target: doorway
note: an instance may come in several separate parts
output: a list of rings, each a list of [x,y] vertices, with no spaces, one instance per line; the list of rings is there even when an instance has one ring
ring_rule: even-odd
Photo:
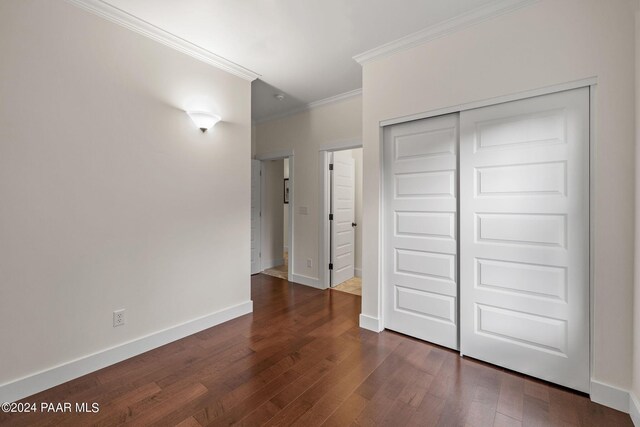
[[[274,153],[260,156],[252,164],[252,207],[251,274],[262,273],[290,281],[292,276],[291,268],[293,257],[293,218],[291,214],[294,202],[293,193],[293,155],[286,153]]]
[[[352,148],[329,150],[321,152],[322,171],[321,178],[323,192],[321,196],[321,218],[324,218],[324,227],[321,227],[323,235],[320,240],[323,245],[320,252],[325,255],[327,261],[324,271],[324,286],[339,291],[358,295],[362,294],[361,276],[362,256],[362,236],[361,232],[362,210],[362,149],[360,145]]]

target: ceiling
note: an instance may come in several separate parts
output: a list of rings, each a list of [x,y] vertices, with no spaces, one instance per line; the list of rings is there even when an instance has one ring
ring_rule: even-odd
[[[497,2],[497,0],[254,0],[103,0],[108,3],[164,30],[253,71],[262,76],[252,84],[252,119],[258,121],[304,107],[310,103],[361,88],[361,66],[352,59],[355,55],[423,29]],[[275,99],[275,94],[285,94],[284,100]]]

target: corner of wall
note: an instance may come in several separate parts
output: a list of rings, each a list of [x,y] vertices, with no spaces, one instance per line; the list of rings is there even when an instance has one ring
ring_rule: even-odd
[[[633,423],[635,427],[640,427],[640,401],[634,392],[629,392],[629,413]]]
[[[598,403],[625,413],[629,413],[630,396],[630,392],[608,384],[598,381],[591,379],[590,398],[593,402]]]
[[[364,314],[360,314],[359,326],[364,329],[379,333],[383,330],[381,319],[370,316]]]

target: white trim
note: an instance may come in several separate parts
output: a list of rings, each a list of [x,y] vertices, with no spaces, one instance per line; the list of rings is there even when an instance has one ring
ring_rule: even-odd
[[[354,268],[355,277],[357,277],[361,278],[362,276],[362,269],[360,268]]]
[[[361,137],[347,139],[337,140],[321,144],[318,151],[339,151],[353,149],[362,148],[363,146]]]
[[[589,95],[589,201],[589,305],[589,331],[590,375],[594,373],[595,338],[595,264],[595,249],[596,237],[595,219],[596,215],[600,213],[594,197],[596,186],[596,155],[598,142],[596,128],[597,130],[596,115],[598,87],[595,83],[590,86]]]
[[[201,331],[212,327],[252,312],[253,308],[253,301],[247,301],[242,303],[136,339],[53,367],[14,381],[0,385],[0,402],[13,402],[26,397],[127,359]]]
[[[257,220],[258,224],[257,248],[258,252],[257,267],[255,270],[253,262],[251,265],[251,275],[263,272],[262,263],[262,190],[263,186],[262,173],[262,162],[254,158],[251,161],[251,178],[252,182],[251,197],[251,204],[253,204],[254,193],[253,189],[254,169],[254,162],[257,162],[258,168],[258,186],[257,186],[259,210],[259,215]],[[253,210],[251,207],[251,220],[253,223]]]
[[[372,317],[364,314],[360,314],[359,325],[361,328],[369,330],[378,333],[384,330],[381,320],[378,318]]]
[[[455,113],[477,108],[524,99],[585,87],[593,86],[597,84],[597,76],[569,82],[510,94],[452,106],[400,117],[383,120],[378,124],[382,127],[417,120],[448,114]]]
[[[319,232],[318,240],[319,244],[319,257],[318,264],[319,282],[324,289],[330,288],[330,276],[328,268],[330,253],[329,246],[330,242],[329,233],[329,208],[330,204],[329,197],[329,175],[328,171],[329,159],[329,151],[320,149],[319,154],[319,168],[318,166],[320,187],[318,208],[319,206],[318,217],[320,222],[318,230]]]
[[[381,328],[384,328],[385,319],[384,316],[384,311],[383,266],[384,259],[383,255],[385,242],[384,237],[384,202],[385,198],[384,185],[384,172],[383,168],[384,162],[384,128],[378,127],[378,154],[380,173],[378,183],[378,192],[379,196],[378,207],[378,219],[377,223],[378,245],[376,256],[377,260],[377,275],[378,279],[375,285],[377,290],[377,315],[379,319]],[[367,292],[365,284],[367,282],[363,276],[362,287],[362,299],[365,300],[365,296]],[[365,222],[365,218],[363,215],[363,222]]]
[[[368,62],[382,58],[419,45],[432,40],[437,39],[499,16],[519,9],[537,2],[539,0],[501,0],[490,4],[486,6],[480,7],[445,21],[430,26],[426,28],[398,39],[361,53],[353,57],[355,61],[362,65]]]
[[[318,278],[315,278],[299,274],[292,274],[292,277],[290,281],[291,282],[312,287],[319,289],[324,289],[321,285]]]
[[[361,88],[346,92],[333,96],[309,103],[299,107],[290,110],[254,120],[252,124],[256,125],[270,121],[284,118],[320,107],[344,101],[354,97],[361,96],[362,94],[362,89]]]
[[[256,159],[261,161],[268,160],[275,160],[284,159],[290,157],[294,155],[294,151],[291,149],[286,150],[281,150],[268,152],[256,155]],[[290,190],[291,192],[291,187]]]
[[[590,396],[592,401],[617,410],[621,411],[625,413],[629,413],[630,396],[628,391],[616,387],[608,384],[591,379]]]
[[[352,90],[336,95],[316,101],[310,102],[312,103],[307,104],[306,109],[312,109],[327,105],[336,103],[358,96],[362,96],[362,88]]]
[[[295,177],[295,157],[292,149],[290,155],[287,157],[289,162],[289,192],[288,215],[288,244],[287,242],[288,250],[288,281],[293,281],[293,272],[295,256],[294,236],[295,212],[295,186],[296,182]]]
[[[250,70],[211,52],[182,38],[160,28],[127,12],[101,0],[65,0],[68,2],[100,17],[115,23],[135,32],[217,68],[223,70],[248,81],[252,81],[260,77],[260,75]]]
[[[635,427],[640,427],[640,402],[633,392],[629,392],[629,413],[633,423]]]

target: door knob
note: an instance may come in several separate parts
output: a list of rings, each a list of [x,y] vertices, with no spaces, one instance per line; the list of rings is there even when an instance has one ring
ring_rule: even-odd
[[[358,225],[354,222],[353,221],[351,225],[353,226],[351,227],[355,227]]]

